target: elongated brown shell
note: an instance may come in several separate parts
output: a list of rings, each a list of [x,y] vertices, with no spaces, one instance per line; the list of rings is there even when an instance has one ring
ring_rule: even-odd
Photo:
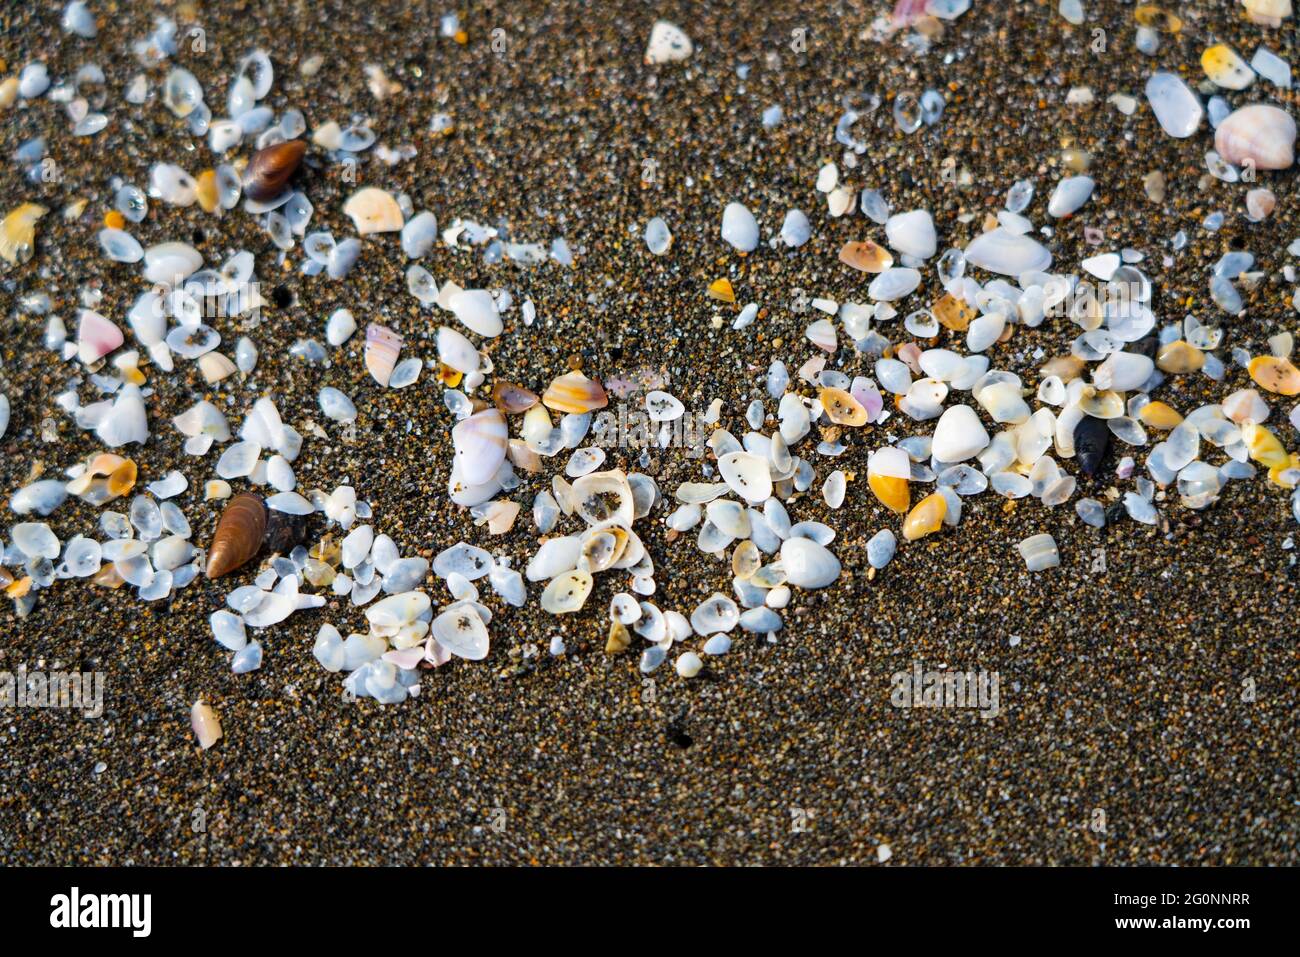
[[[218,578],[242,566],[257,554],[265,537],[267,525],[267,510],[261,496],[251,493],[241,493],[230,500],[218,522],[207,560],[206,575],[209,579]]]
[[[249,161],[244,178],[244,194],[254,201],[270,200],[280,195],[299,166],[306,151],[306,143],[301,140],[290,140],[263,148],[255,153]]]

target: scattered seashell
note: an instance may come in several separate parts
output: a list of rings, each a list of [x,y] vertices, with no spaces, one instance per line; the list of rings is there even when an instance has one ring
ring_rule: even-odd
[[[752,214],[743,204],[732,202],[725,207],[722,220],[721,233],[723,240],[741,252],[751,252],[757,247],[759,236],[758,224]]]
[[[653,25],[644,57],[645,65],[657,65],[665,63],[683,61],[689,58],[693,52],[693,43],[681,28],[667,21],[659,20]]]
[[[479,335],[490,338],[500,335],[503,327],[496,302],[488,291],[480,289],[473,289],[455,292],[447,302],[447,306],[466,327]]]
[[[46,207],[33,203],[23,203],[10,212],[0,224],[0,256],[13,266],[27,263],[31,259],[35,249],[35,223],[49,211]]]
[[[542,405],[557,411],[572,414],[582,414],[606,407],[608,403],[606,392],[599,382],[575,371],[559,377],[550,384],[542,396]]]
[[[925,497],[908,513],[903,526],[903,537],[909,541],[915,541],[938,530],[942,527],[947,508],[947,502],[943,494],[935,493]]]
[[[1060,565],[1060,558],[1056,543],[1052,536],[1046,533],[1027,537],[1017,545],[1017,549],[1026,563],[1027,569],[1031,572],[1035,572]]]
[[[384,387],[388,387],[403,341],[402,337],[387,327],[372,322],[366,327],[365,366],[376,382]]]
[[[220,518],[208,553],[205,574],[208,579],[219,578],[237,569],[254,557],[261,547],[267,528],[267,511],[261,496],[251,493],[241,493],[229,501]]]
[[[200,699],[195,702],[191,710],[191,726],[201,750],[208,750],[224,735],[219,718],[214,710]]]
[[[840,249],[839,260],[852,268],[871,273],[880,273],[892,266],[895,259],[886,250],[870,240],[858,242],[848,242]]]
[[[1215,148],[1225,162],[1238,166],[1252,164],[1256,169],[1271,170],[1287,169],[1293,165],[1296,124],[1290,114],[1274,105],[1252,104],[1237,109],[1221,122],[1215,132]]]
[[[306,142],[295,139],[268,146],[254,153],[246,167],[242,185],[244,194],[250,199],[259,203],[272,200],[284,193],[291,178],[301,164],[306,151]]]
[[[343,212],[352,219],[360,236],[364,236],[376,233],[400,231],[404,225],[404,217],[398,203],[390,193],[375,187],[365,187],[354,193],[344,205]]]
[[[807,538],[791,537],[781,543],[780,560],[785,572],[787,583],[793,586],[808,589],[827,587],[839,578],[841,570],[840,562],[827,548]]]
[[[551,580],[542,593],[541,604],[543,610],[555,615],[577,612],[582,608],[593,586],[593,579],[590,573],[574,570],[562,573]]]
[[[455,464],[461,478],[470,485],[481,485],[491,480],[505,459],[508,445],[508,430],[504,416],[494,407],[472,415],[456,424],[452,430]]]
[[[1289,396],[1300,394],[1300,371],[1289,359],[1275,356],[1259,356],[1249,360],[1248,371],[1251,377],[1260,387],[1271,393]]]

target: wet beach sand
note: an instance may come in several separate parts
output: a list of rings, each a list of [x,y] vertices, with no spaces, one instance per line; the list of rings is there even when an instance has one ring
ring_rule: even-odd
[[[320,623],[360,624],[361,613],[339,598],[268,631],[262,669],[234,676],[206,621],[235,582],[202,580],[154,605],[80,581],[57,581],[25,620],[0,607],[0,666],[105,672],[105,714],[96,720],[57,710],[0,712],[0,860],[7,864],[875,864],[888,844],[892,864],[1297,864],[1300,839],[1296,566],[1289,494],[1263,479],[1229,483],[1218,503],[1198,513],[1157,497],[1158,527],[1119,518],[1102,531],[1082,524],[1072,508],[987,494],[967,499],[959,528],[901,547],[890,565],[869,580],[865,542],[897,521],[866,489],[866,453],[891,438],[934,431],[901,415],[855,434],[791,514],[832,525],[846,576],[831,588],[798,593],[774,642],[746,633],[690,682],[665,667],[646,679],[633,654],[605,655],[606,607],[623,582],[601,577],[582,613],[555,619],[531,600],[519,610],[480,588],[493,614],[490,658],[425,673],[419,697],[394,707],[349,699],[310,654]],[[1266,32],[1224,0],[1179,5],[1186,26],[1151,58],[1134,51],[1132,5],[1086,0],[1090,21],[1073,28],[1047,3],[978,1],[923,54],[867,34],[887,4],[491,3],[460,11],[466,42],[438,35],[440,9],[396,3],[97,4],[99,38],[75,42],[57,28],[62,4],[7,2],[0,13],[0,75],[42,58],[56,78],[98,61],[108,78],[111,125],[99,136],[74,139],[59,106],[44,99],[0,114],[0,196],[48,205],[31,263],[0,274],[0,385],[15,407],[0,447],[0,493],[22,487],[38,465],[59,471],[99,449],[52,401],[79,370],[42,346],[43,320],[18,309],[19,296],[45,289],[71,329],[84,284],[102,286],[101,312],[120,320],[143,287],[137,268],[106,261],[95,238],[119,176],[142,186],[160,159],[199,171],[210,155],[155,98],[170,63],[147,72],[155,97],[141,107],[121,102],[122,87],[140,69],[128,49],[160,13],[206,30],[206,51],[172,58],[198,75],[218,116],[239,57],[265,46],[277,68],[268,106],[303,110],[309,128],[364,113],[388,146],[414,145],[418,156],[390,167],[367,154],[358,181],[408,195],[447,226],[456,216],[498,226],[524,242],[566,237],[576,262],[527,268],[438,244],[423,263],[435,277],[533,299],[539,321],[525,328],[516,309],[487,347],[498,374],[539,391],[573,364],[601,379],[650,369],[697,415],[717,397],[735,434],[774,357],[795,369],[814,353],[793,293],[865,301],[865,279],[835,259],[844,242],[884,234],[860,213],[832,220],[813,185],[819,166],[844,154],[832,135],[845,93],[874,91],[884,97],[853,185],[880,188],[895,210],[930,208],[944,247],[968,243],[1017,178],[1038,180],[1030,215],[1039,226],[1066,147],[1089,150],[1098,192],[1047,241],[1062,272],[1102,249],[1144,249],[1160,323],[1218,316],[1205,291],[1211,266],[1227,249],[1251,249],[1269,275],[1225,329],[1226,380],[1172,376],[1158,397],[1184,412],[1252,383],[1228,351],[1266,352],[1269,335],[1296,327],[1284,249],[1300,232],[1293,170],[1262,175],[1279,205],[1262,224],[1241,216],[1244,186],[1201,182],[1209,134],[1175,141],[1162,133],[1145,101],[1127,118],[1104,100],[1117,90],[1139,98],[1148,73],[1163,67],[1199,83],[1200,50],[1222,40],[1248,56],[1260,42],[1296,63],[1296,20]],[[220,512],[201,495],[216,455],[186,457],[170,418],[206,396],[238,423],[255,396],[272,395],[288,422],[328,425],[329,440],[309,436],[294,467],[303,489],[351,483],[404,553],[431,556],[460,539],[528,561],[537,535],[526,512],[507,536],[492,540],[447,498],[452,420],[431,372],[408,390],[381,390],[365,372],[360,333],[316,366],[287,352],[339,306],[402,332],[407,354],[433,358],[438,317],[411,298],[396,235],[368,237],[359,265],[343,282],[299,274],[300,246],[281,267],[265,232],[240,210],[220,218],[155,202],[134,232],[144,245],[184,238],[216,264],[241,247],[255,252],[265,295],[255,371],[208,387],[191,362],[167,376],[149,367],[151,442],[131,450],[145,484],[178,467],[191,481],[180,502],[204,545]],[[914,664],[998,672],[1001,713],[893,708],[889,676]],[[685,611],[731,583],[726,565],[665,534],[667,503],[639,528],[658,570],[658,605]],[[355,234],[341,207],[355,187],[312,151],[300,182],[316,207],[312,227]],[[1035,350],[1062,355],[1078,329],[1052,320],[992,349],[993,362],[1037,384]],[[888,115],[895,93],[932,87],[949,98],[940,123],[904,137]],[[656,17],[677,22],[696,43],[687,63],[645,67],[644,44]],[[717,238],[722,206],[738,199],[757,215],[765,240],[744,258]],[[62,169],[57,182],[31,183],[9,157],[39,134]],[[667,448],[647,468],[665,492],[701,477],[700,460]],[[323,384],[352,394],[361,414],[347,442],[315,405]],[[1055,535],[1062,566],[1030,575],[1014,545],[1039,531]],[[765,311],[748,329],[730,330],[736,308],[704,296],[721,275]],[[189,707],[200,696],[219,712],[226,736],[201,752],[190,730]],[[814,237],[800,249],[766,246],[789,207],[808,211]],[[73,499],[48,519],[61,539],[93,527],[99,511]],[[829,510],[815,490],[831,467],[855,473],[844,508]],[[378,102],[365,87],[362,64],[377,63],[405,90]],[[652,257],[640,235],[656,214],[673,227],[673,251]],[[1109,503],[1116,455],[1078,491]],[[1276,431],[1293,447],[1289,400],[1268,396]],[[1141,179],[1158,168],[1170,183],[1162,204],[1147,200]],[[843,339],[831,367],[872,374]],[[940,178],[949,155],[973,177],[961,190]],[[1190,238],[1169,269],[1159,259],[1179,228]],[[511,496],[526,505],[549,480],[550,469]],[[607,467],[635,467],[636,451],[611,448]],[[61,210],[77,196],[91,199],[80,219],[65,223]],[[1091,85],[1094,105],[1066,105],[1067,90]],[[1217,234],[1198,226],[1216,208],[1229,216]],[[454,117],[451,135],[429,131],[435,112]],[[785,119],[766,131],[759,116],[777,103]],[[1294,113],[1297,95],[1257,82]],[[310,81],[298,69],[313,53],[326,59]],[[1093,27],[1107,30],[1108,53],[1092,53]],[[1085,226],[1106,232],[1102,248],[1085,244]]]

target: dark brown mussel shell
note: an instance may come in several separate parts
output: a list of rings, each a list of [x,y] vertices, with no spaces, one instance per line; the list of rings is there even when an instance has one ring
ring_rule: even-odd
[[[230,500],[219,520],[208,555],[205,573],[209,579],[215,579],[239,568],[253,558],[260,549],[266,534],[268,519],[268,511],[261,496],[253,493],[241,493]]]
[[[246,197],[259,202],[273,199],[284,192],[292,176],[300,165],[306,151],[306,143],[301,140],[292,140],[268,146],[254,153],[247,166],[244,177],[243,190]]]

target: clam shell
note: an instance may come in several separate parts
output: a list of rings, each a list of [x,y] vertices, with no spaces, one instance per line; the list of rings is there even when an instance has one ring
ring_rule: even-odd
[[[291,140],[269,146],[257,151],[251,158],[245,171],[243,186],[244,195],[256,202],[262,202],[276,198],[284,192],[292,176],[301,163],[306,151],[306,143],[301,140]]]
[[[740,613],[735,601],[725,595],[715,592],[692,612],[690,619],[691,626],[698,635],[707,637],[715,633],[731,631],[739,621]]]
[[[505,458],[508,445],[508,428],[503,415],[495,407],[474,414],[458,423],[452,430],[452,435],[456,464],[461,478],[470,485],[479,485],[489,482],[495,475]]]
[[[360,236],[384,232],[396,232],[403,228],[404,218],[399,205],[392,195],[384,190],[373,187],[367,187],[359,190],[351,196],[342,211],[352,219]]]
[[[1223,120],[1215,131],[1215,149],[1226,162],[1236,165],[1252,162],[1257,169],[1274,170],[1287,169],[1293,165],[1296,124],[1290,114],[1275,106],[1263,104],[1251,104],[1236,110]]]
[[[438,329],[436,342],[439,359],[443,364],[464,374],[469,375],[479,370],[482,360],[479,352],[472,342],[456,330],[443,326]]]
[[[492,398],[495,405],[503,412],[509,414],[517,414],[525,412],[537,404],[539,397],[529,389],[504,380],[498,380],[493,384],[492,393]]]
[[[629,527],[633,524],[635,513],[634,496],[626,475],[623,471],[616,469],[590,473],[576,479],[572,486],[572,496],[573,510],[590,525],[611,523]]]
[[[89,309],[82,309],[80,312],[78,334],[78,357],[85,365],[91,365],[123,345],[124,336],[120,328],[103,316]]]
[[[837,580],[841,571],[840,561],[827,549],[808,538],[789,538],[783,542],[780,553],[781,562],[788,583],[798,587],[811,589],[825,587]]]
[[[693,51],[692,40],[677,26],[667,21],[659,20],[653,26],[644,56],[645,65],[654,65],[685,60],[690,57]]]
[[[473,603],[463,602],[450,606],[435,618],[430,629],[433,636],[441,646],[455,656],[474,661],[485,659],[489,651],[490,639],[484,622]]]
[[[577,612],[582,608],[592,589],[593,581],[591,574],[583,571],[574,570],[563,573],[550,581],[544,590],[541,599],[542,609],[556,615]]]
[[[365,366],[378,384],[387,388],[403,342],[402,337],[387,327],[372,323],[366,327]]]
[[[718,465],[720,476],[734,492],[751,503],[761,503],[772,495],[772,481],[769,467],[765,458],[746,452],[733,452],[719,458]]]
[[[542,397],[543,404],[550,409],[571,414],[580,414],[603,408],[608,405],[608,399],[602,384],[575,371],[559,377],[552,382],[545,391]]]
[[[241,493],[228,502],[218,522],[208,554],[205,572],[207,578],[216,579],[242,566],[257,554],[265,537],[267,526],[267,511],[261,496],[253,493]]]
[[[454,293],[447,301],[447,308],[468,328],[479,335],[490,338],[499,335],[502,331],[503,327],[496,301],[488,291],[481,289],[467,289]]]
[[[1044,271],[1050,267],[1052,260],[1051,253],[1030,236],[1013,234],[1001,226],[978,236],[969,244],[964,253],[968,264],[998,274],[1016,277],[1026,272]]]

